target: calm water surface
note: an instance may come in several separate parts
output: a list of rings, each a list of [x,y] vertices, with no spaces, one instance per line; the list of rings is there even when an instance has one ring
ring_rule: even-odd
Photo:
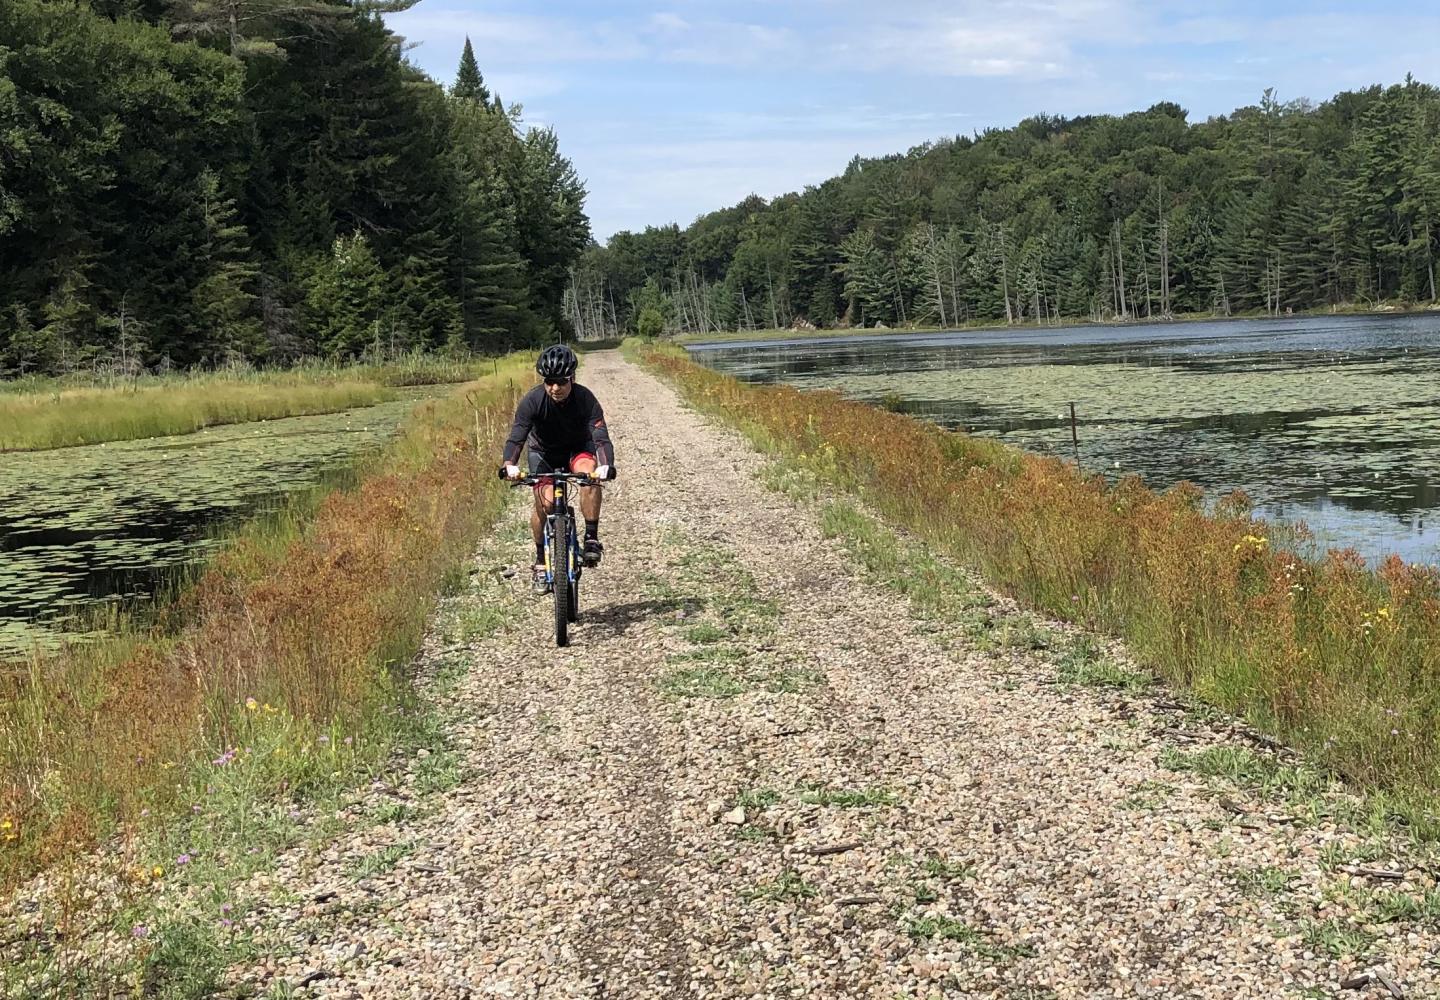
[[[1081,465],[1108,474],[1137,473],[1155,488],[1190,479],[1214,497],[1237,487],[1245,489],[1265,516],[1288,522],[1302,520],[1315,532],[1318,547],[1353,546],[1373,560],[1395,551],[1411,561],[1440,563],[1440,314],[1398,316],[1330,317],[919,335],[847,337],[691,346],[695,359],[743,379],[837,390],[853,398],[890,405],[946,426],[997,438],[1034,451],[1072,456],[1069,404],[1076,404]]]

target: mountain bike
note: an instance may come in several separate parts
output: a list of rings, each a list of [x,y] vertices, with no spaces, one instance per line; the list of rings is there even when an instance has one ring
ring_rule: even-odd
[[[587,474],[564,472],[552,472],[525,476],[511,482],[514,487],[553,484],[554,504],[544,523],[545,580],[554,595],[555,638],[557,646],[565,647],[569,645],[568,627],[579,620],[579,592],[583,566],[583,551],[577,534],[575,513],[570,505],[571,484],[597,488],[604,482]],[[610,480],[616,476],[612,468]]]

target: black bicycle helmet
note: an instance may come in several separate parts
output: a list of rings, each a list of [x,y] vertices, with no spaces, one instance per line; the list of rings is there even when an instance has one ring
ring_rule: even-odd
[[[578,360],[573,350],[568,346],[561,344],[549,347],[540,354],[536,364],[537,373],[544,379],[572,378],[578,366]]]

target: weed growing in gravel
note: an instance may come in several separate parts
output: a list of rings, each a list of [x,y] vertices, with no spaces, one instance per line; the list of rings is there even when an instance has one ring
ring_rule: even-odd
[[[1273,866],[1263,866],[1238,872],[1235,876],[1235,884],[1244,894],[1260,896],[1276,896],[1287,891],[1291,883],[1300,876],[1297,872]]]
[[[401,860],[413,851],[413,845],[407,842],[386,846],[363,857],[349,866],[348,873],[353,880],[357,881],[386,873],[394,869]]]
[[[817,890],[803,880],[798,872],[792,869],[787,869],[773,882],[763,883],[742,892],[742,898],[748,901],[762,900],[780,902],[799,902],[817,895]]]
[[[668,671],[661,676],[658,683],[662,693],[676,698],[733,698],[749,690],[749,685],[723,668],[711,666],[681,667]]]
[[[443,793],[454,789],[464,780],[458,754],[449,750],[438,750],[417,759],[415,766],[414,787],[419,794]]]
[[[1069,645],[1057,663],[1057,678],[1060,682],[1084,687],[1111,688],[1132,692],[1142,692],[1154,684],[1153,678],[1127,669],[1105,656],[1096,641],[1088,636],[1082,636]]]
[[[748,789],[740,793],[735,800],[735,805],[748,811],[755,810],[765,810],[779,803],[782,799],[781,793],[773,789],[760,788],[756,789]]]
[[[905,931],[915,940],[942,940],[956,942],[977,957],[994,960],[1033,956],[1035,950],[1027,945],[997,945],[983,933],[960,919],[944,915],[926,915],[908,918]]]
[[[1319,859],[1323,869],[1332,870],[1346,864],[1368,864],[1377,862],[1385,856],[1386,850],[1383,845],[1370,841],[1364,841],[1351,845],[1341,840],[1330,840],[1319,850]]]
[[[774,829],[754,824],[746,824],[738,829],[736,836],[741,840],[750,843],[762,843],[777,840],[780,836]]]
[[[877,582],[906,596],[918,611],[930,616],[959,621],[966,613],[991,606],[993,600],[964,573],[937,559],[923,547],[903,540],[892,531],[850,504],[831,501],[822,509],[821,528],[826,537],[840,540],[851,563],[858,566]]]
[[[371,817],[374,822],[381,825],[393,824],[401,825],[413,819],[417,815],[417,810],[407,803],[391,800],[381,804],[372,812]]]
[[[924,859],[921,865],[921,869],[926,875],[950,881],[972,878],[975,872],[975,866],[968,862],[951,859],[945,859],[938,856],[931,856]]]
[[[730,634],[727,630],[707,622],[703,622],[684,630],[684,636],[687,641],[699,645],[711,644],[724,641],[729,638]]]
[[[1327,790],[1329,783],[1325,777],[1312,770],[1281,763],[1274,758],[1243,747],[1215,746],[1192,754],[1169,746],[1162,751],[1159,763],[1170,770],[1193,773],[1208,777],[1225,779],[1242,788],[1253,789],[1263,793],[1297,796],[1310,796]]]
[[[1363,955],[1377,939],[1375,935],[1338,917],[1321,921],[1305,920],[1300,925],[1302,941],[1310,949],[1327,954],[1336,960]]]
[[[1425,923],[1433,926],[1440,923],[1440,889],[1431,889],[1417,896],[1396,890],[1379,889],[1372,894],[1368,908],[1371,919],[1377,923],[1387,923],[1400,921]]]
[[[799,797],[801,802],[829,807],[850,808],[859,808],[875,806],[889,806],[896,803],[895,793],[885,788],[833,789],[815,787],[803,790]]]
[[[1119,808],[1143,811],[1153,811],[1162,807],[1174,789],[1158,781],[1144,780],[1137,784],[1126,797],[1118,803]]]

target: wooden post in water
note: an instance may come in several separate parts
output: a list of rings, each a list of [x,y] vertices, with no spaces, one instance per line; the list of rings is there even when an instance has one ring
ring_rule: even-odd
[[[1078,449],[1078,439],[1075,404],[1072,401],[1069,405],[1070,413],[1070,424],[1072,435],[1072,450],[1078,470],[1080,464]]]

